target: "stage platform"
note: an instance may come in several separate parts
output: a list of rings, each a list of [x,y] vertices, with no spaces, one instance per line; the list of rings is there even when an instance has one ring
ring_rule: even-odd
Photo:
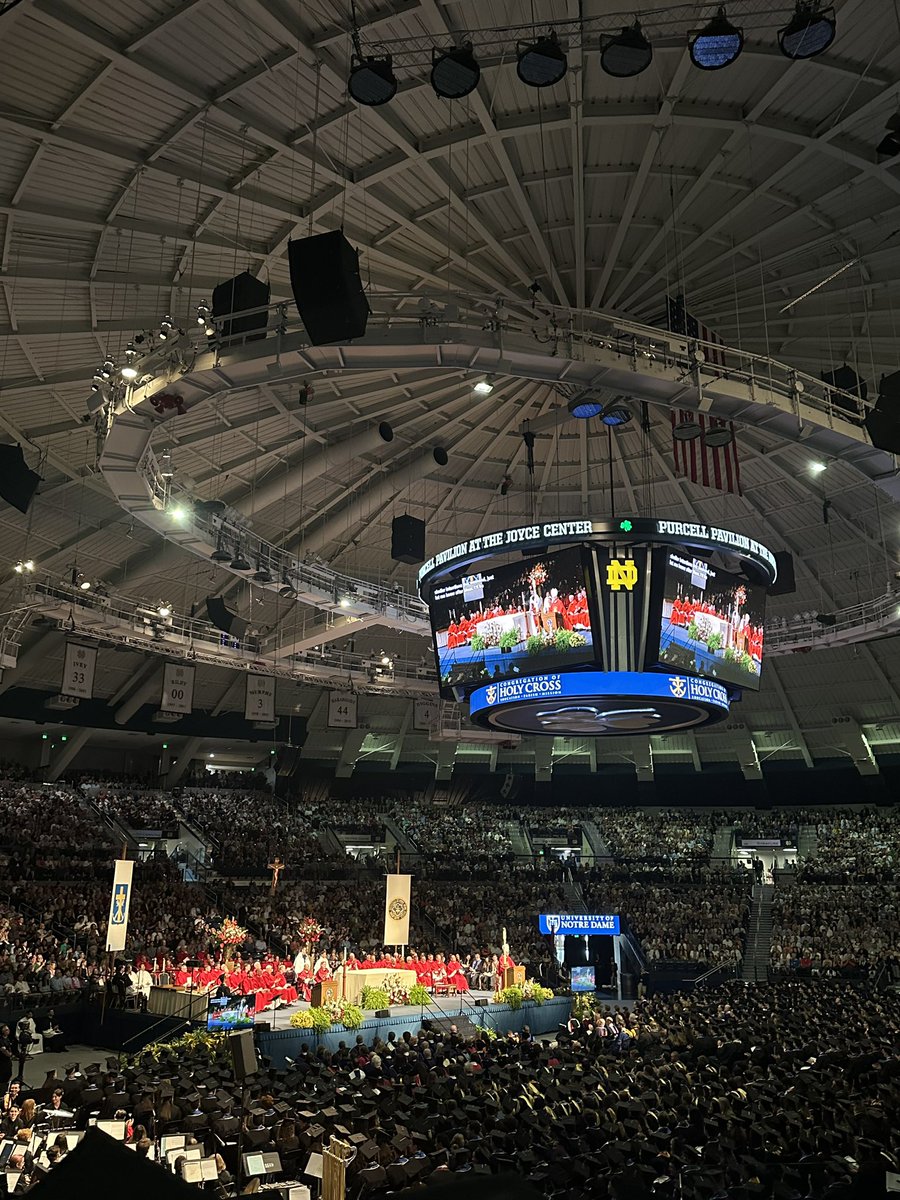
[[[385,1039],[391,1031],[399,1038],[406,1032],[416,1035],[425,1021],[440,1022],[445,1025],[457,1018],[469,1021],[477,1027],[489,1029],[502,1036],[510,1031],[520,1031],[527,1025],[533,1034],[553,1033],[568,1021],[571,1010],[571,998],[556,997],[539,1005],[529,1001],[516,1011],[506,1005],[490,1003],[478,1008],[470,1000],[444,996],[438,1002],[427,1006],[400,1006],[392,1008],[389,1017],[365,1019],[359,1029],[349,1030],[336,1026],[328,1033],[319,1036],[312,1029],[294,1029],[289,1026],[291,1012],[299,1011],[297,1006],[268,1015],[262,1020],[273,1018],[271,1030],[256,1028],[256,1041],[259,1052],[270,1059],[275,1068],[285,1068],[287,1058],[296,1058],[304,1043],[312,1049],[322,1046],[330,1050],[337,1049],[341,1041],[351,1044],[359,1033],[368,1043],[376,1036]]]

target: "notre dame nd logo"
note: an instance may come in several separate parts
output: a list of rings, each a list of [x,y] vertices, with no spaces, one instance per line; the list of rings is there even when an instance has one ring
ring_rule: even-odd
[[[607,568],[607,575],[606,579],[607,585],[611,590],[618,591],[623,587],[631,593],[638,580],[638,569],[633,559],[620,560],[616,558],[609,561]]]
[[[390,917],[396,921],[401,921],[406,917],[408,909],[406,902],[401,898],[395,898],[389,905],[388,910]]]

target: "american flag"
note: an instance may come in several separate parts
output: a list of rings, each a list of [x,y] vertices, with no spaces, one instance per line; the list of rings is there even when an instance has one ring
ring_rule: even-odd
[[[707,363],[712,366],[725,367],[724,352],[715,348],[723,344],[720,338],[711,329],[701,322],[686,309],[684,295],[666,296],[667,308],[667,326],[670,332],[681,334],[688,338],[706,343],[703,348]]]
[[[741,494],[740,467],[733,423],[690,410],[674,410],[670,411],[673,436],[673,454],[676,474],[689,478],[694,483],[730,493]],[[729,428],[732,436],[731,441],[723,447],[707,446],[706,441],[707,432],[721,427]],[[700,435],[690,440],[680,440],[675,435],[676,426],[681,423],[694,423],[700,426]]]

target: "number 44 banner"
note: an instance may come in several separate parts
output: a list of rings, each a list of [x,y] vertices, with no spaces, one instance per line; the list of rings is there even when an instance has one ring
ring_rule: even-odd
[[[358,724],[357,717],[357,697],[354,693],[340,692],[330,692],[329,697],[327,724],[329,728],[356,729]]]

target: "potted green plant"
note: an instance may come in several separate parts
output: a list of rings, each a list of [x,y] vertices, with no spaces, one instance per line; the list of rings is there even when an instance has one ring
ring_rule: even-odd
[[[509,629],[502,633],[499,640],[499,647],[502,653],[510,653],[517,644],[519,640],[517,631],[513,629]]]
[[[541,653],[545,648],[545,642],[543,636],[539,634],[531,634],[526,641],[526,653],[529,655],[536,655]]]
[[[709,636],[706,643],[708,651],[712,654],[722,649],[723,641],[722,635],[718,632],[712,632]]]
[[[472,636],[470,643],[471,649],[476,652],[480,652],[484,651],[486,643],[484,637],[477,633]]]
[[[700,641],[700,634],[699,627],[696,621],[692,619],[687,626],[687,634],[689,639],[693,641]]]

